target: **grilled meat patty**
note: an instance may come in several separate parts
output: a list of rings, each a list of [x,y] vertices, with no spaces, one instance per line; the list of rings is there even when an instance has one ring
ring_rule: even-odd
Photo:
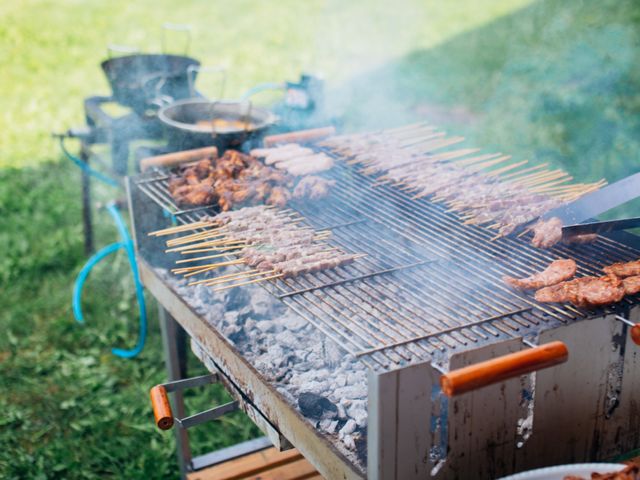
[[[620,263],[615,263],[603,268],[604,272],[609,275],[614,275],[618,277],[626,277],[640,275],[640,260],[635,261]]]
[[[570,302],[576,306],[581,307],[595,307],[607,305],[620,301],[626,293],[625,288],[620,280],[614,277],[608,276],[601,277],[583,277],[569,281],[564,282],[538,290],[535,295],[535,299],[540,302],[550,303],[559,302]]]
[[[503,280],[512,287],[522,290],[537,289],[548,286],[553,285],[571,278],[575,275],[577,267],[575,261],[571,259],[562,259],[554,261],[543,271],[526,278],[520,279],[509,276],[504,276]]]

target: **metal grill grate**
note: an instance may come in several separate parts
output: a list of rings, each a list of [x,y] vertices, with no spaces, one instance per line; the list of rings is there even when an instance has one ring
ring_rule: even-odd
[[[506,238],[490,241],[495,233],[476,226],[465,225],[453,214],[426,199],[415,200],[391,186],[375,186],[371,178],[361,175],[338,160],[337,166],[327,175],[338,181],[329,197],[313,204],[293,203],[289,206],[303,216],[308,224],[317,230],[332,229],[332,243],[350,252],[365,252],[367,256],[348,266],[289,279],[280,279],[262,283],[265,288],[346,350],[360,357],[367,365],[387,368],[499,339],[534,335],[542,329],[588,317],[594,313],[568,305],[539,304],[529,295],[511,290],[501,279],[503,275],[525,276],[545,268],[551,260],[570,257],[576,260],[579,274],[598,275],[602,266],[617,261],[626,261],[640,257],[640,252],[628,246],[603,237],[591,245],[561,246],[545,251],[532,248],[525,239]],[[159,171],[136,181],[141,190],[182,224],[197,221],[203,213],[211,213],[211,207],[182,210],[172,201],[167,188],[167,176]],[[630,297],[608,310],[621,311],[638,302],[638,297]]]

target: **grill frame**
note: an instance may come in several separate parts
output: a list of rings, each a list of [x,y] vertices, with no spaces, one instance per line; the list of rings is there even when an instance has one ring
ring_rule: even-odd
[[[461,455],[476,460],[489,475],[514,471],[515,463],[508,467],[498,465],[488,449],[498,430],[508,424],[511,432],[515,421],[524,417],[523,406],[518,407],[520,391],[530,389],[538,377],[537,397],[548,395],[553,386],[539,380],[553,374],[541,373],[491,386],[449,403],[432,395],[441,371],[526,348],[522,342],[537,336],[539,340],[559,338],[576,343],[573,333],[583,340],[591,330],[582,331],[580,324],[595,324],[605,318],[607,338],[598,344],[622,352],[627,383],[640,369],[623,351],[631,349],[626,327],[612,319],[617,314],[633,318],[639,317],[636,296],[612,308],[589,311],[572,307],[543,306],[546,317],[539,317],[535,311],[507,310],[507,319],[498,311],[494,318],[476,316],[477,325],[449,325],[450,331],[432,334],[438,337],[389,348],[361,356],[361,361],[370,367],[369,388],[368,478],[414,478],[404,476],[412,466],[422,479],[435,464],[428,455],[435,445],[449,450],[449,458],[435,474],[436,478],[459,478]],[[169,267],[177,257],[162,253],[164,241],[147,237],[147,232],[166,226],[172,216],[179,224],[195,221],[203,214],[216,212],[206,208],[182,210],[162,202],[161,192],[150,197],[140,186],[159,172],[149,172],[140,177],[128,179],[129,199],[143,282],[160,302],[206,350],[221,371],[243,390],[258,410],[328,478],[360,478],[365,474],[333,447],[330,442],[299,416],[223,336],[204,321],[153,271],[156,266]],[[392,219],[389,212],[372,222],[379,226],[394,221],[392,229],[378,238],[399,238],[413,246],[425,238],[435,241],[442,236],[469,235],[464,253],[468,257],[475,251],[486,265],[492,259],[505,257],[520,248],[524,255],[512,273],[524,275],[543,268],[554,256],[575,256],[576,249],[561,246],[548,252],[533,252],[522,240],[508,238],[489,243],[485,252],[480,247],[493,234],[479,227],[462,226],[457,217],[425,199],[411,200],[409,196],[389,186],[372,187],[373,179],[349,170],[349,177],[371,186],[370,195],[377,195],[397,206],[412,203],[412,216]],[[391,280],[407,277],[428,280],[430,263],[419,267],[281,298],[286,305],[340,345],[342,338],[327,321],[314,314],[314,304],[307,299],[330,291],[330,299],[347,293],[362,297],[368,294],[361,289],[354,293],[353,285],[373,286],[376,292],[390,292]],[[284,295],[298,289],[409,264],[409,260],[426,260],[393,252],[381,257],[392,263],[374,262],[369,256],[352,266],[301,278],[265,282],[262,286],[275,296]],[[365,197],[354,211],[362,217],[349,217],[344,209],[356,205],[344,202],[337,218],[326,219],[308,206],[293,206],[306,220],[307,224],[319,230],[332,226],[334,233],[333,243],[359,254],[364,235],[363,210],[372,197]],[[489,402],[494,410],[504,409],[510,413],[500,422],[488,425],[487,431],[478,436],[473,450],[465,452],[460,444],[447,443],[449,432],[464,425],[464,416],[476,411],[484,403]],[[603,238],[598,245],[577,247],[585,256],[599,254],[602,264],[639,257],[637,239],[631,235],[618,234]],[[541,309],[531,301],[494,282],[495,294],[521,308]],[[596,273],[599,265],[579,263],[579,273]],[[533,460],[531,456],[517,465],[541,465],[548,460],[543,456]],[[628,433],[625,448],[639,446],[639,436]],[[590,453],[577,447],[572,453],[574,459],[587,458]],[[601,446],[609,454],[615,453],[610,439]],[[640,386],[630,385],[625,389],[636,397]],[[403,412],[407,398],[413,398],[415,406]],[[484,332],[486,339],[475,341],[468,337]],[[594,368],[593,373],[599,378],[608,371]],[[629,404],[623,402],[618,412],[629,412]],[[433,423],[446,426],[445,430],[429,429]],[[416,439],[415,445],[406,445],[406,436]],[[487,299],[492,290],[484,289],[480,297]],[[474,265],[475,279],[484,270]],[[361,243],[348,243],[359,234]],[[463,283],[452,290],[464,293]],[[349,197],[339,192],[336,198],[343,200]],[[598,397],[595,402],[599,413],[602,409]],[[411,302],[423,303],[422,299],[411,297]],[[536,411],[537,419],[549,413]],[[451,415],[451,407],[457,404],[458,411]],[[452,276],[470,282],[459,273]],[[583,409],[579,413],[591,414],[593,410]],[[379,302],[374,309],[388,308]],[[351,349],[350,353],[362,353],[362,349]],[[619,417],[612,425],[621,426]]]

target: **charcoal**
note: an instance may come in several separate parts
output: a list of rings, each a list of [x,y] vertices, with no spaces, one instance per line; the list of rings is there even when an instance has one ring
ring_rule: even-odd
[[[298,403],[301,413],[305,416],[312,419],[331,418],[337,418],[338,410],[335,404],[325,397],[311,392],[303,392],[299,394]]]

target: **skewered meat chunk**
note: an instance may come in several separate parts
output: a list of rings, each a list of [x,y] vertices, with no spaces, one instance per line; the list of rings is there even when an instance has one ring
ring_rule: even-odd
[[[306,197],[310,198],[312,200],[316,200],[324,197],[328,195],[329,189],[335,185],[335,180],[327,180],[321,177],[310,175],[309,176],[303,177],[296,186],[293,192],[293,197],[298,199]]]
[[[284,207],[287,203],[291,197],[291,195],[287,190],[282,187],[273,187],[270,195],[266,202],[269,205],[280,207]]]
[[[609,275],[613,275],[619,277],[626,277],[640,275],[640,260],[635,261],[620,263],[615,263],[603,268],[604,272]]]
[[[531,242],[533,246],[540,248],[549,248],[562,240],[562,222],[560,218],[556,217],[553,217],[547,221],[541,220],[533,227],[534,236]]]
[[[543,271],[526,278],[519,279],[509,276],[504,276],[503,279],[506,283],[515,288],[520,290],[537,289],[548,286],[553,285],[571,278],[576,274],[576,264],[574,260],[568,259],[555,260]]]
[[[595,307],[607,305],[620,301],[625,296],[625,288],[620,281],[609,276],[602,277],[584,277],[561,283],[538,290],[535,295],[536,300],[542,302],[564,302],[568,301],[579,307]]]

